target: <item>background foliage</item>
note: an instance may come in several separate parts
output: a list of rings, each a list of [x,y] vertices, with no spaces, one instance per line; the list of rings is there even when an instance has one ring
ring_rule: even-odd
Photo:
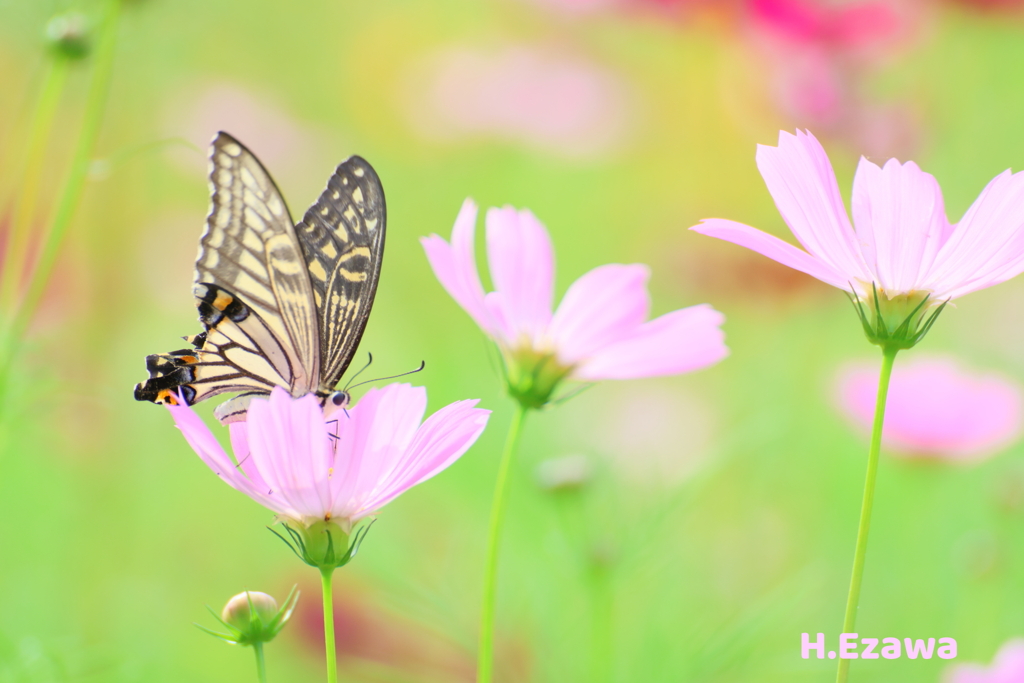
[[[774,144],[778,130],[816,123],[773,90],[791,59],[777,56],[741,3],[635,3],[569,11],[554,2],[439,0],[273,3],[141,0],[124,5],[112,88],[92,172],[56,274],[16,365],[0,428],[0,681],[224,681],[250,676],[248,657],[190,626],[243,588],[284,595],[295,582],[303,591],[296,620],[268,651],[272,681],[309,681],[322,674],[316,577],[265,530],[270,514],[220,483],[188,448],[163,410],[131,399],[146,354],[178,347],[178,337],[198,331],[190,292],[191,265],[207,206],[204,145],[220,127],[238,136],[264,159],[297,214],[314,199],[333,165],[353,152],[370,159],[385,183],[390,213],[384,275],[362,350],[374,353],[376,376],[406,371],[424,359],[432,408],[473,396],[494,411],[489,431],[459,464],[386,508],[355,562],[339,573],[339,644],[345,681],[472,681],[485,523],[503,431],[513,410],[500,389],[494,352],[430,274],[418,237],[448,231],[463,199],[531,208],[550,229],[557,249],[559,291],[589,268],[606,262],[649,263],[655,314],[706,301],[726,313],[731,358],[695,376],[600,385],[529,422],[514,481],[499,600],[499,667],[505,681],[830,681],[833,662],[799,659],[800,632],[839,632],[868,444],[834,409],[832,381],[842,362],[875,357],[842,293],[768,261],[685,230],[701,218],[720,214],[788,236],[754,165],[755,143]],[[858,627],[865,636],[956,637],[962,660],[989,661],[1001,642],[1024,631],[1024,453],[1020,444],[983,463],[963,466],[883,460]],[[846,95],[899,118],[864,116],[857,127],[820,125],[846,196],[858,155],[911,157],[940,180],[954,221],[993,175],[1024,160],[1023,19],[1014,9],[923,2],[901,2],[906,31],[871,55],[840,54]],[[460,50],[469,55],[540,54],[539,73],[574,64],[604,84],[573,110],[600,133],[565,144],[566,130],[536,133],[459,119],[467,103],[437,84],[444,63]],[[96,21],[99,2],[0,1],[0,211],[9,211],[28,114],[47,58],[41,31],[53,14],[73,8]],[[980,369],[1024,378],[1024,282],[1018,280],[958,301],[915,353],[949,352]],[[43,204],[57,192],[80,119],[88,59],[72,70],[48,153]],[[579,490],[552,493],[539,488],[534,470],[542,460],[571,454],[587,456],[593,477]],[[944,661],[856,662],[854,677],[879,683],[938,681]],[[614,644],[594,674],[591,628],[610,609]],[[572,97],[556,88],[534,100]]]

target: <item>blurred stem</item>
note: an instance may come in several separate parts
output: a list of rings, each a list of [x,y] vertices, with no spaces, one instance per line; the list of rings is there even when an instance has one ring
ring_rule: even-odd
[[[322,590],[323,594],[324,628],[326,657],[327,677],[328,683],[337,683],[336,644],[335,640],[332,583],[332,577],[334,568],[321,568]]]
[[[255,642],[253,646],[256,658],[256,665],[259,683],[267,683],[266,667],[263,646],[263,642]]]
[[[27,267],[32,221],[35,213],[45,154],[49,141],[56,109],[65,86],[69,69],[69,59],[57,53],[48,60],[42,87],[30,119],[25,160],[21,175],[21,188],[15,204],[13,219],[4,255],[2,278],[0,282],[0,310],[14,312],[18,293]]]
[[[58,252],[82,193],[92,159],[92,154],[99,132],[112,74],[118,25],[122,0],[108,0],[106,10],[99,30],[91,80],[88,90],[80,133],[67,176],[56,203],[56,207],[46,231],[38,260],[30,278],[24,299],[16,309],[12,323],[0,333],[0,395],[3,394],[13,355],[30,322],[54,267]]]
[[[606,559],[597,555],[598,549],[594,549],[595,556],[591,558],[592,622],[591,664],[592,668],[590,680],[596,683],[604,683],[612,680],[613,625],[613,594],[611,582],[611,570]]]
[[[522,403],[518,403],[513,416],[500,462],[492,505],[489,528],[481,614],[478,659],[477,683],[491,683],[493,668],[494,630],[500,536],[507,505],[511,464],[519,439],[523,424],[528,408]]]
[[[887,395],[893,364],[899,349],[886,347],[883,351],[883,359],[878,386],[875,411],[864,491],[852,574],[842,633],[854,633],[866,553],[882,434]],[[846,683],[851,659],[840,658],[837,676],[837,683]]]

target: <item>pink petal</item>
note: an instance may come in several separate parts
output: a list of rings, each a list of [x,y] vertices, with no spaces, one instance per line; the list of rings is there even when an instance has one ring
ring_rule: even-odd
[[[333,461],[333,450],[330,446],[321,408],[315,396],[309,394],[295,400],[284,388],[274,387],[268,400],[254,399],[251,403],[247,414],[248,436],[252,461],[269,487],[301,516],[323,517],[330,508],[329,472]]]
[[[551,344],[558,352],[558,359],[566,365],[572,365],[630,334],[646,320],[650,305],[646,284],[649,277],[649,270],[646,266],[610,264],[596,268],[585,274],[570,286],[554,316],[548,332]]]
[[[183,404],[175,406],[167,406],[169,412],[188,443],[210,469],[232,487],[251,497],[262,505],[276,512],[284,512],[282,504],[263,489],[249,480],[236,468],[235,463],[224,451],[215,437],[203,421],[189,406]]]
[[[435,234],[420,240],[436,277],[449,294],[473,319],[486,333],[493,336],[496,332],[494,321],[490,317],[484,305],[484,293],[477,270],[474,246],[474,238],[477,209],[471,199],[465,199],[452,231],[451,245]]]
[[[350,411],[350,423],[344,427],[356,433],[357,445],[350,451],[342,451],[340,443],[338,453],[352,459],[343,479],[334,481],[335,500],[334,513],[350,516],[354,510],[362,507],[362,501],[386,479],[402,459],[404,453],[412,442],[425,412],[427,402],[426,389],[402,383],[396,383],[368,393]]]
[[[477,400],[463,400],[446,406],[428,418],[418,430],[413,442],[387,477],[382,479],[373,496],[367,497],[362,512],[368,515],[408,489],[434,476],[448,467],[464,454],[480,436],[489,419],[490,411],[476,408]]]
[[[234,459],[237,463],[237,467],[248,479],[255,489],[265,492],[272,490],[266,484],[256,467],[252,459],[248,442],[248,425],[244,420],[229,423],[228,427]]]
[[[951,460],[975,459],[995,452],[1016,440],[1021,433],[1024,390],[1013,381],[994,375],[976,375],[964,370],[953,358],[925,357],[897,363],[891,379],[883,435],[886,445],[909,455],[936,457]],[[877,364],[852,365],[840,374],[838,398],[841,409],[866,432],[872,425],[879,370]]]
[[[954,298],[1004,281],[1024,272],[1024,173],[1012,174],[1007,170],[992,180],[973,203],[940,250],[933,267],[927,276],[926,287],[936,292],[938,299]]]
[[[829,159],[820,144],[810,133],[799,131],[795,136],[784,131],[780,133],[778,147],[759,145],[756,157],[758,166],[778,209],[796,237],[809,253],[822,261],[833,270],[843,274],[843,281],[854,279],[870,282],[870,275],[866,268],[847,215]]]
[[[803,272],[831,285],[847,291],[854,287],[860,287],[859,283],[849,275],[839,271],[813,256],[774,236],[746,225],[726,219],[705,219],[701,224],[690,228],[696,232],[734,243],[752,250],[793,269]]]
[[[724,332],[720,329],[725,317],[705,303],[672,312],[644,324],[629,337],[603,349],[574,370],[573,377],[580,380],[625,379],[677,374],[708,366],[729,355],[724,342]]]
[[[882,169],[862,157],[854,180],[852,206],[862,253],[878,285],[889,293],[910,292],[920,287],[938,252],[948,226],[941,191],[934,177],[922,171],[912,161],[904,165],[891,158]]]
[[[511,207],[488,209],[486,221],[488,261],[498,301],[508,325],[508,342],[515,344],[520,335],[526,335],[532,341],[538,339],[551,320],[553,294],[554,258],[552,246],[546,228],[527,210],[517,211]]]
[[[1015,683],[1024,680],[1024,639],[1014,638],[1004,644],[994,658],[991,668],[976,664],[960,664],[950,667],[943,678],[944,683]]]

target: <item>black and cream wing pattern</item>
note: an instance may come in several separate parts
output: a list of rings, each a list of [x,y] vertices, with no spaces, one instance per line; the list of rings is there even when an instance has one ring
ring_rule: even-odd
[[[338,165],[322,194],[295,226],[282,196],[266,169],[246,147],[223,131],[212,142],[210,157],[211,208],[201,240],[195,270],[193,292],[204,332],[187,338],[194,347],[146,357],[150,378],[136,386],[135,398],[159,403],[196,402],[224,392],[240,394],[217,408],[216,415],[225,422],[243,419],[251,397],[268,394],[274,386],[285,387],[294,397],[313,392],[324,402],[331,396],[355,353],[369,317],[379,278],[385,238],[386,210],[383,188],[374,169],[357,155]]]

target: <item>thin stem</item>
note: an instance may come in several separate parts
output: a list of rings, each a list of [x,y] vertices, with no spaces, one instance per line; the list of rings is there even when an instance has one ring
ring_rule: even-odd
[[[867,546],[881,443],[887,395],[894,360],[899,348],[884,348],[883,359],[879,380],[864,492],[860,517],[854,562],[843,626],[843,633],[854,633]],[[837,676],[837,683],[847,682],[850,659],[840,658]]]
[[[122,0],[108,0],[107,8],[98,34],[93,71],[86,100],[82,126],[70,167],[44,238],[39,258],[31,275],[24,299],[17,308],[11,325],[0,333],[0,394],[2,394],[16,346],[26,330],[54,267],[61,243],[73,217],[87,179],[93,151],[98,135],[112,75],[118,24]]]
[[[335,643],[332,583],[333,568],[321,568],[324,618],[324,628],[327,674],[328,683],[337,683],[336,641]]]
[[[592,625],[591,660],[591,682],[602,683],[612,680],[613,652],[613,595],[611,581],[610,568],[607,564],[607,559],[599,555],[599,549],[594,549],[595,556],[591,558]]]
[[[519,402],[510,425],[499,467],[492,505],[488,537],[480,626],[477,679],[477,683],[491,683],[493,670],[494,629],[500,536],[506,511],[509,486],[509,474],[525,417],[528,408]]]
[[[4,264],[0,289],[0,310],[13,311],[18,292],[27,268],[28,253],[31,242],[32,224],[35,213],[43,167],[55,113],[63,91],[69,69],[69,60],[58,53],[48,61],[42,86],[30,120],[25,159],[21,175],[21,186],[15,206],[13,220],[4,253]]]
[[[255,642],[253,646],[256,658],[256,665],[259,683],[267,683],[266,665],[265,660],[263,646],[263,642]]]

